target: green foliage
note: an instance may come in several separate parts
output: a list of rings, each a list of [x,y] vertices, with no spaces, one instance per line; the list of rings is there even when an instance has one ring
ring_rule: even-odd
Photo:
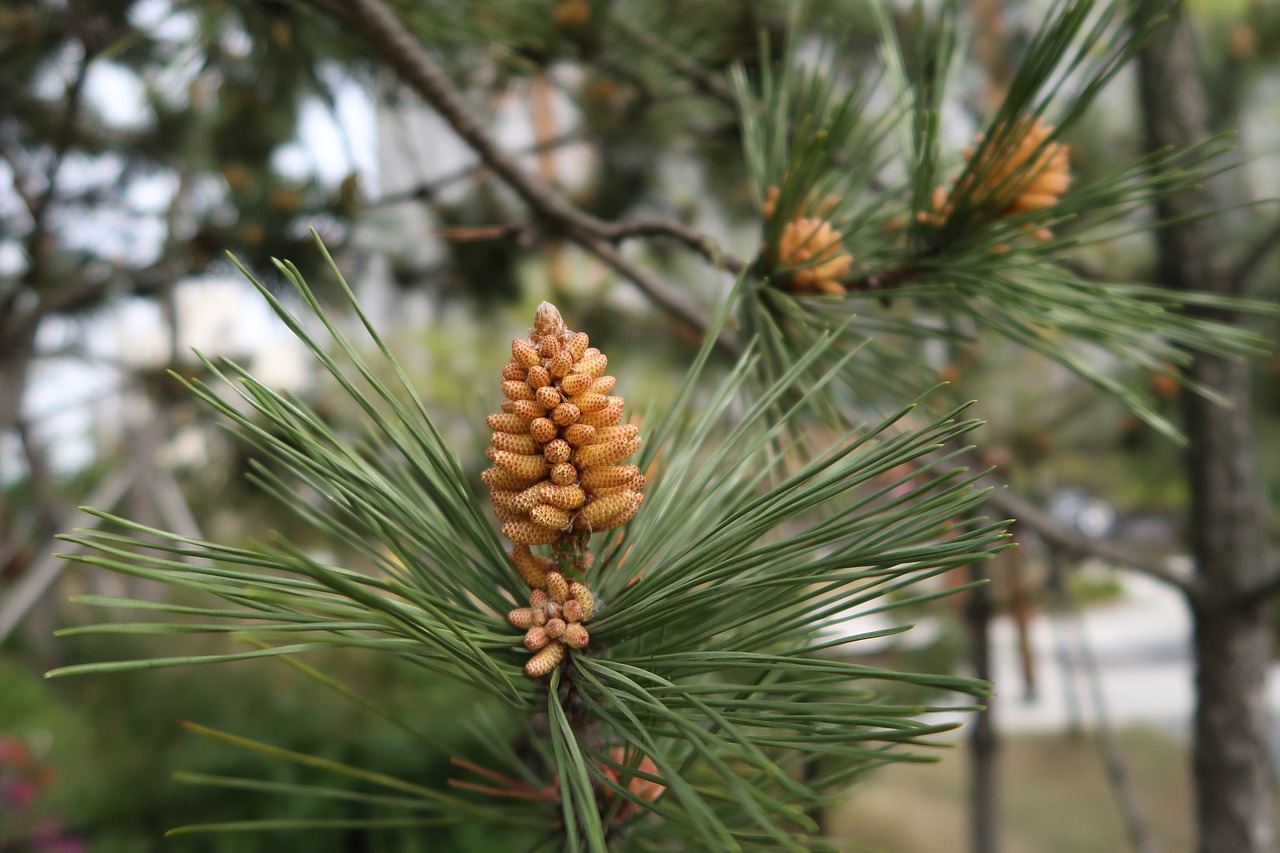
[[[741,70],[735,75],[748,171],[762,200],[768,187],[780,187],[776,215],[764,220],[762,245],[775,247],[789,215],[822,216],[842,235],[842,249],[855,256],[854,270],[842,281],[847,296],[807,296],[782,290],[793,270],[771,264],[767,251],[760,263],[769,280],[744,290],[744,332],[759,336],[768,376],[777,378],[818,337],[835,328],[843,343],[831,352],[864,351],[844,375],[852,400],[898,399],[935,381],[921,366],[920,341],[942,337],[961,342],[981,331],[994,332],[1062,364],[1117,398],[1133,414],[1175,441],[1180,437],[1145,386],[1131,381],[1157,372],[1183,381],[1178,370],[1196,350],[1239,359],[1266,350],[1264,338],[1207,317],[1206,309],[1271,313],[1271,305],[1202,293],[1174,293],[1141,284],[1109,281],[1082,271],[1076,259],[1083,246],[1116,238],[1117,226],[1157,199],[1183,190],[1205,179],[1224,150],[1220,141],[1198,149],[1152,155],[1073,187],[1052,205],[1009,215],[991,211],[1014,177],[998,177],[1005,162],[1034,161],[1085,113],[1099,93],[1162,20],[1162,8],[1139,12],[1124,4],[1055,3],[1021,58],[1017,71],[978,145],[957,165],[945,210],[939,212],[935,196],[956,157],[945,152],[943,123],[950,81],[959,71],[961,36],[958,4],[945,2],[932,17],[917,3],[900,31],[885,13],[880,16],[886,81],[897,107],[874,113],[860,83],[843,82],[830,61],[828,71],[801,71],[793,47],[774,69],[767,53],[754,86]],[[1057,124],[1032,151],[1019,150],[1024,138],[1010,129],[1040,116]],[[1049,239],[1028,239],[1028,229],[1054,229]],[[885,174],[906,175],[905,183],[881,185]],[[1212,397],[1212,389],[1193,387],[1194,392]]]
[[[179,721],[198,718],[213,726],[233,726],[251,739],[269,738],[275,746],[342,764],[360,763],[441,788],[452,769],[441,751],[425,751],[417,733],[376,720],[306,676],[275,665],[233,667],[224,673],[236,686],[201,669],[175,669],[124,674],[105,679],[46,681],[6,658],[0,664],[6,690],[0,700],[0,731],[33,745],[49,770],[50,784],[36,805],[71,837],[86,840],[95,851],[153,850],[159,844],[173,851],[315,851],[350,844],[377,851],[480,850],[505,849],[516,841],[512,834],[489,824],[405,829],[376,823],[395,813],[369,793],[361,780],[280,761],[209,738],[195,737]],[[474,720],[494,717],[494,708],[472,692],[389,659],[326,653],[317,663],[363,693],[374,694],[408,720],[465,753],[477,750]],[[244,818],[296,823],[297,832],[176,836],[161,842],[158,837],[171,826]],[[72,661],[105,654],[140,654],[152,641],[146,638],[96,636],[64,641],[62,650]],[[173,637],[170,643],[193,651],[229,644],[227,638]],[[306,825],[328,820],[360,825],[341,836]],[[323,791],[316,796],[295,797],[295,787],[310,782]],[[5,834],[13,824],[0,821],[0,844],[15,841]]]

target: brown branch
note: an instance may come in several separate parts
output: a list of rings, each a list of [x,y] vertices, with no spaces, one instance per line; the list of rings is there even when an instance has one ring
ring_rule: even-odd
[[[1139,572],[1171,586],[1190,597],[1198,593],[1198,587],[1192,580],[1180,576],[1169,568],[1166,561],[1142,555],[1123,543],[1108,539],[1092,539],[1062,524],[1022,496],[1007,488],[1000,488],[992,492],[988,503],[1000,513],[1015,519],[1017,524],[1028,528],[1040,539],[1060,551],[1079,556],[1095,557],[1129,570]]]
[[[38,208],[37,198],[26,192],[22,185],[24,177],[20,171],[17,162],[5,146],[0,146],[0,159],[8,165],[11,173],[11,182],[13,190],[22,202],[29,215],[34,219]]]
[[[473,242],[508,238],[514,236],[518,238],[527,230],[523,224],[509,224],[507,225],[477,226],[462,226],[442,227],[437,231],[443,238],[452,242]]]
[[[498,145],[485,129],[460,92],[430,57],[418,41],[380,0],[348,0],[344,3],[322,4],[328,10],[338,12],[365,40],[374,51],[396,71],[400,79],[411,87],[439,113],[492,171],[517,193],[531,208],[549,220],[592,233],[603,233],[606,224],[576,207],[564,194],[523,171],[512,156]]]
[[[629,279],[648,297],[670,315],[685,324],[696,333],[705,334],[710,325],[709,319],[694,305],[655,276],[624,257],[614,245],[600,238],[587,234],[570,232],[569,237],[618,273]],[[715,346],[721,353],[733,358],[739,354],[740,349],[732,333],[722,328]]]
[[[875,272],[845,284],[848,293],[862,293],[889,290],[902,285],[912,280],[920,271],[919,263],[912,259],[898,266]]]
[[[81,43],[84,53],[75,75],[67,87],[65,104],[62,117],[53,139],[53,157],[47,170],[46,187],[43,193],[36,199],[34,208],[31,212],[32,226],[27,236],[28,267],[24,276],[29,285],[33,285],[38,282],[47,250],[45,246],[45,222],[50,208],[56,196],[59,172],[74,138],[89,67],[95,55],[88,42],[82,39]]]
[[[652,221],[638,224],[605,222],[577,208],[565,194],[521,170],[515,160],[491,138],[462,95],[415,38],[379,0],[350,0],[344,4],[326,0],[311,0],[318,7],[342,17],[361,34],[373,50],[396,71],[402,81],[411,87],[448,122],[455,132],[470,145],[486,166],[523,199],[540,217],[564,230],[568,238],[632,281],[658,306],[694,330],[706,330],[708,322],[702,311],[678,293],[622,256],[614,244],[632,235],[667,236],[685,243],[707,258],[720,257],[717,249],[702,235],[676,222]],[[722,350],[729,338],[722,333]]]
[[[609,226],[601,236],[614,244],[631,238],[660,237],[672,239],[683,244],[696,252],[714,266],[736,274],[742,271],[747,265],[741,259],[725,254],[714,239],[685,224],[673,219],[655,218],[617,223]]]
[[[1177,589],[1190,599],[1200,595],[1200,589],[1194,580],[1183,577],[1170,569],[1166,561],[1149,557],[1134,550],[1122,542],[1106,539],[1093,539],[1061,523],[989,472],[976,478],[975,487],[991,489],[987,504],[999,514],[1014,519],[1017,524],[1027,528],[1048,545],[1071,555],[1094,557],[1149,576]],[[969,452],[961,452],[945,458],[935,454],[931,458],[940,475],[956,471],[977,471],[987,467]]]
[[[1113,721],[1109,712],[1100,674],[1101,668],[1096,654],[1088,639],[1082,606],[1063,577],[1065,571],[1060,548],[1042,539],[1056,582],[1059,595],[1069,610],[1074,623],[1081,666],[1089,692],[1092,696],[1096,721],[1095,732],[1104,767],[1122,816],[1126,831],[1135,853],[1154,853],[1149,831],[1136,801],[1132,780],[1120,745],[1116,738]]]

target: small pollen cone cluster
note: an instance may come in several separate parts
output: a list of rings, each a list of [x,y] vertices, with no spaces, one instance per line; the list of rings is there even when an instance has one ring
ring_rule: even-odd
[[[996,129],[996,144],[984,150],[981,161],[973,162],[966,178],[957,185],[950,194],[941,186],[934,190],[933,211],[919,214],[920,222],[941,226],[952,213],[952,197],[964,189],[973,200],[984,200],[993,209],[988,219],[997,219],[1042,209],[1056,203],[1071,184],[1069,150],[1065,144],[1047,141],[1055,129],[1040,118],[1023,118],[1014,123],[1011,129]],[[1046,240],[1053,236],[1047,228],[1028,228],[1033,239]],[[985,136],[980,134],[964,154],[972,161]]]
[[[778,239],[776,258],[778,267],[792,268],[786,283],[787,290],[798,293],[816,292],[833,295],[845,295],[847,290],[840,280],[848,274],[853,262],[852,255],[843,251],[843,235],[824,218],[811,216],[796,216],[786,223]],[[767,220],[776,212],[779,189],[771,186],[761,210]]]
[[[549,545],[559,552],[561,545],[594,532],[617,528],[634,517],[643,500],[644,477],[636,465],[620,464],[641,446],[637,426],[620,423],[625,399],[612,394],[615,377],[604,375],[608,357],[590,345],[586,333],[568,331],[557,308],[545,302],[538,307],[531,336],[512,340],[512,360],[502,369],[503,411],[488,416],[487,423],[494,431],[486,456],[495,466],[482,473],[504,535],[518,545],[510,556],[529,586],[549,599],[530,608],[543,611],[544,622],[514,610],[510,622],[529,631],[525,644],[537,653],[525,670],[531,675],[545,675],[563,660],[565,646],[580,648],[587,642],[582,624],[593,609],[583,602],[583,617],[568,620],[550,612],[568,605],[571,594],[559,585],[568,583],[547,558],[533,554],[528,546]]]
[[[528,607],[514,609],[507,614],[508,621],[514,626],[525,630],[524,645],[534,655],[525,664],[525,673],[532,677],[541,677],[549,674],[563,661],[567,648],[582,649],[588,644],[590,636],[583,624],[592,617],[596,605],[594,597],[586,583],[568,579],[555,569],[552,559],[533,554],[526,545],[517,545],[510,555],[531,589]]]

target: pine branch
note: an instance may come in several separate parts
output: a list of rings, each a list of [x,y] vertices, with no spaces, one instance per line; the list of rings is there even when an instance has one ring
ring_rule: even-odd
[[[671,239],[683,244],[699,254],[713,266],[736,274],[745,269],[746,263],[740,259],[724,253],[713,238],[677,220],[661,218],[632,220],[611,225],[607,231],[607,238],[612,242],[618,242],[633,238],[660,237]]]
[[[705,335],[710,326],[708,318],[669,288],[655,276],[627,259],[617,248],[605,240],[594,236],[580,234],[574,235],[574,240],[610,267],[630,280],[657,305],[700,335]],[[731,357],[740,350],[734,337],[728,330],[721,330],[716,338],[717,350]]]
[[[511,155],[499,146],[484,128],[479,118],[467,104],[463,95],[392,12],[378,0],[350,0],[344,4],[336,4],[349,24],[353,26],[377,54],[394,69],[399,77],[435,108],[490,169],[516,192],[530,207],[549,220],[594,234],[608,229],[605,223],[583,212],[558,190],[525,173]]]
[[[1015,524],[1029,529],[1039,538],[1055,549],[1074,555],[1098,558],[1122,568],[1138,572],[1160,581],[1178,590],[1190,599],[1199,595],[1199,587],[1191,580],[1180,576],[1170,569],[1166,561],[1144,556],[1123,543],[1108,539],[1092,539],[1062,524],[1024,497],[989,475],[985,475],[979,482],[994,487],[988,504],[999,513],[1015,520]],[[975,465],[977,460],[968,460]]]
[[[614,245],[631,236],[664,236],[678,240],[711,260],[722,258],[712,241],[676,221],[652,220],[639,223],[609,223],[586,213],[572,203],[562,192],[521,170],[514,158],[497,144],[468,105],[463,96],[402,23],[378,0],[351,0],[343,5],[324,0],[311,0],[317,6],[343,18],[363,36],[373,50],[396,71],[402,80],[433,106],[488,167],[545,220],[563,229],[567,237],[631,280],[658,305],[675,318],[696,331],[708,327],[704,314],[684,297],[622,257]]]

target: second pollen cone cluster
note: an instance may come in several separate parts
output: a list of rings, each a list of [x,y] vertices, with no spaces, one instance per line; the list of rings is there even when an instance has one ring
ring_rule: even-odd
[[[1056,203],[1071,184],[1069,150],[1065,144],[1048,141],[1055,128],[1039,118],[1024,117],[1012,123],[996,127],[991,143],[974,160],[985,137],[981,134],[965,153],[971,164],[966,177],[960,180],[950,194],[942,187],[935,188],[932,213],[920,213],[920,220],[940,226],[952,212],[952,199],[963,190],[974,201],[982,203],[991,211],[986,218],[995,219],[1038,210]],[[1029,228],[1032,237],[1045,241],[1053,235],[1047,228]]]
[[[517,545],[510,556],[532,590],[529,597],[529,606],[512,610],[506,616],[511,625],[526,631],[523,642],[526,648],[535,654],[525,664],[525,673],[533,677],[545,676],[558,666],[565,656],[566,648],[583,649],[591,639],[583,623],[589,621],[595,610],[595,600],[588,586],[581,581],[570,580],[555,569],[554,560],[531,553],[527,545]]]
[[[647,481],[635,465],[618,464],[639,449],[641,441],[635,424],[619,424],[625,399],[611,394],[616,379],[603,374],[609,360],[596,348],[590,347],[587,334],[567,330],[558,309],[544,301],[537,310],[532,335],[512,341],[512,361],[503,368],[503,411],[489,416],[487,422],[494,431],[486,456],[496,465],[482,474],[506,538],[523,545],[556,544],[568,533],[608,530],[624,524],[634,516],[644,498],[640,491]]]
[[[827,220],[818,216],[794,216],[787,221],[778,238],[774,255],[778,267],[791,268],[784,284],[788,290],[798,293],[817,292],[832,295],[843,295],[848,291],[841,280],[850,270],[854,257],[843,249],[844,236]],[[774,186],[769,188],[761,210],[765,218],[772,219],[780,196],[780,188]],[[823,199],[817,208],[828,211],[838,203],[838,199]]]

